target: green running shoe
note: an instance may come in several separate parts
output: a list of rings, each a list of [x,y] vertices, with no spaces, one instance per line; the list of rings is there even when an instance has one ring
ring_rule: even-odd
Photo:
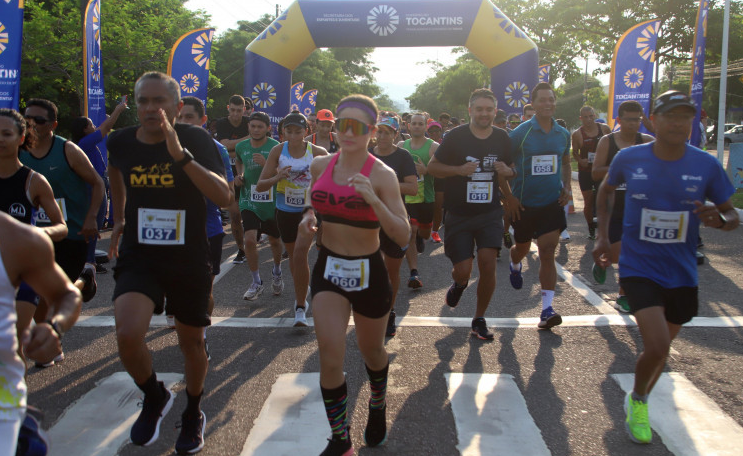
[[[625,426],[631,440],[636,443],[641,444],[647,444],[651,442],[652,438],[652,431],[649,424],[648,413],[648,407],[647,403],[640,401],[635,401],[632,397],[631,393],[628,393],[626,403],[626,410],[627,416],[625,422]]]
[[[631,311],[628,302],[628,298],[625,296],[621,295],[617,298],[615,307],[618,311],[622,313],[629,314]]]
[[[593,276],[595,280],[598,284],[604,284],[606,279],[606,270],[605,268],[601,268],[598,264],[594,263],[592,270]]]

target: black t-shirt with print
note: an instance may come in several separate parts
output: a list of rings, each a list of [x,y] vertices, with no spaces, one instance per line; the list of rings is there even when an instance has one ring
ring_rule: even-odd
[[[375,154],[373,148],[369,150],[375,157],[394,170],[400,183],[404,182],[404,178],[411,175],[417,177],[417,173],[413,159],[409,151],[405,149],[397,147],[391,154],[384,156]]]
[[[247,117],[242,116],[238,126],[233,126],[227,117],[217,120],[216,127],[216,138],[219,142],[224,139],[233,140],[243,138],[249,136],[249,122]]]

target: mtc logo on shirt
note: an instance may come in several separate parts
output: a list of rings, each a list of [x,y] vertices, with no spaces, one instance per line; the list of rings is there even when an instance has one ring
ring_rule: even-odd
[[[151,188],[169,188],[174,186],[174,181],[173,176],[170,171],[172,163],[163,163],[153,165],[148,168],[141,166],[132,167],[130,175],[130,186],[134,188],[140,188],[144,187]]]

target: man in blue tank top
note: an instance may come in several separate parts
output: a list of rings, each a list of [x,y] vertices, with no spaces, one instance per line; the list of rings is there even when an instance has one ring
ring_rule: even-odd
[[[651,443],[652,433],[648,419],[648,396],[663,369],[671,344],[683,325],[696,316],[698,307],[698,281],[695,255],[700,224],[727,231],[734,229],[739,225],[739,217],[730,200],[734,188],[720,163],[712,156],[687,144],[696,110],[688,95],[678,91],[667,91],[656,99],[651,119],[656,136],[656,142],[621,149],[610,165],[608,175],[600,187],[597,199],[599,232],[593,252],[596,263],[605,269],[610,263],[609,224],[611,210],[609,200],[619,185],[626,184],[626,193],[622,243],[620,255],[620,284],[626,292],[630,309],[636,320],[642,336],[644,349],[636,362],[634,390],[627,396],[625,425],[631,440],[637,443]],[[707,198],[715,205],[704,205]]]

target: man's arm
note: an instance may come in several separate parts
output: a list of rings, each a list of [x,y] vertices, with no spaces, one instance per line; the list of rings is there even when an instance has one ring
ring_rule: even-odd
[[[608,136],[603,136],[599,141],[596,148],[596,153],[592,169],[592,179],[595,181],[601,181],[608,172],[609,166],[607,162],[608,156],[609,139]]]
[[[125,222],[126,189],[124,179],[120,170],[113,165],[109,165],[108,169],[114,225],[110,239],[109,250],[109,258],[113,259],[118,257],[118,249],[119,239],[124,230]]]
[[[468,176],[475,172],[479,164],[475,162],[466,162],[465,164],[456,166],[446,165],[438,161],[435,156],[430,159],[427,169],[427,172],[431,175],[438,178],[444,178],[452,176]]]
[[[248,134],[247,136],[240,138],[232,140],[230,139],[223,139],[219,141],[222,145],[226,147],[229,152],[235,152],[235,148],[237,144],[241,142],[249,139],[250,137]]]
[[[105,192],[105,186],[103,181],[94,168],[85,153],[76,145],[69,140],[65,145],[65,154],[68,162],[72,170],[86,183],[91,186],[91,197],[89,207],[81,231],[78,233],[84,236],[86,240],[91,240],[93,237],[98,236],[97,215],[101,206]]]

